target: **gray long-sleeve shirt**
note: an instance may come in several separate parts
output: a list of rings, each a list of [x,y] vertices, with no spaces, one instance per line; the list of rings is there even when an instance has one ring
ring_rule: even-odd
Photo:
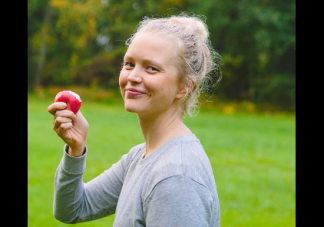
[[[83,182],[82,177],[85,167],[85,162],[87,151],[80,157],[71,157],[65,151],[55,174],[54,189],[54,204],[53,209],[55,218],[66,223],[75,223],[89,221],[107,216],[115,213],[114,227],[146,226],[151,227],[192,227],[220,227],[220,210],[218,196],[212,168],[208,158],[200,142],[195,135],[191,134],[175,137],[162,145],[152,153],[143,159],[145,151],[145,143],[135,146],[116,163],[97,177],[87,183]]]

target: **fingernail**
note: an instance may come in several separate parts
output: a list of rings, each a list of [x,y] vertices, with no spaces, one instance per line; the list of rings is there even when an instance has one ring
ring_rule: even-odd
[[[61,108],[66,108],[67,104],[65,103],[64,102],[61,106]]]

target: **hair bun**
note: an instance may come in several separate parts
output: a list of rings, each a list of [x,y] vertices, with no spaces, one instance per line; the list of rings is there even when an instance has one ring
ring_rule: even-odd
[[[195,31],[199,36],[200,38],[204,43],[207,42],[209,34],[207,26],[203,21],[205,18],[204,19],[196,17],[191,17],[184,14],[180,14],[180,15],[170,17],[170,22],[171,22],[182,25],[183,26],[185,30],[191,31]]]

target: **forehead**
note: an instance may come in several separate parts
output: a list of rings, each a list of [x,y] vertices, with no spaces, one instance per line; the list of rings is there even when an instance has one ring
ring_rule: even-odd
[[[153,58],[156,60],[160,60],[164,62],[174,62],[177,55],[177,51],[176,44],[173,40],[164,35],[152,32],[144,32],[136,34],[136,35],[129,46],[127,51],[124,57],[141,58]]]

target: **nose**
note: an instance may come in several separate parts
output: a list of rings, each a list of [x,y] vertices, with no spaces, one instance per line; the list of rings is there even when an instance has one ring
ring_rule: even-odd
[[[131,72],[129,72],[127,79],[129,82],[134,83],[141,83],[142,81],[141,72],[139,68],[138,67],[134,67],[132,71],[131,69]]]

